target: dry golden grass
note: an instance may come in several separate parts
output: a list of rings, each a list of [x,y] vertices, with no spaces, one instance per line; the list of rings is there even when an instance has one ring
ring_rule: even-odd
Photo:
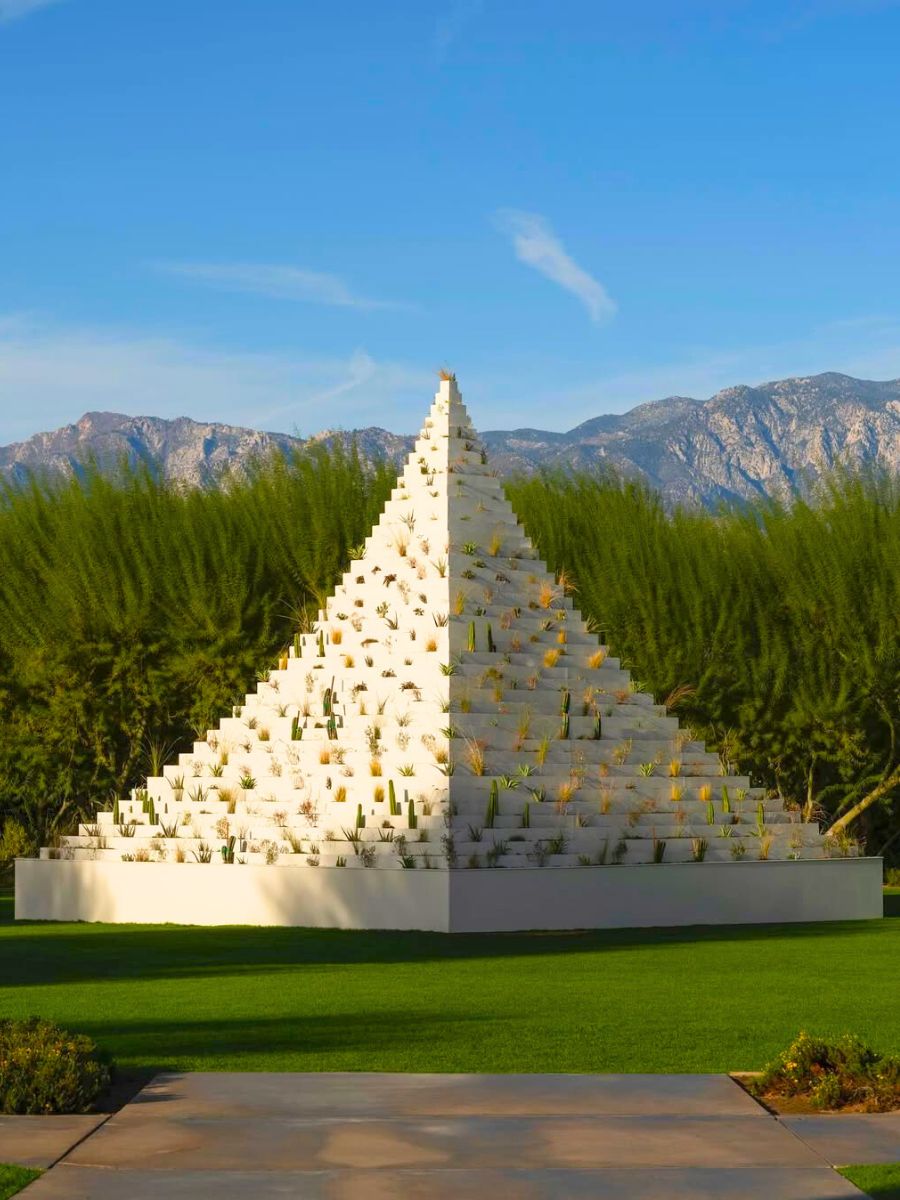
[[[557,793],[557,807],[558,811],[564,811],[573,798],[578,788],[577,780],[570,780],[560,783]]]
[[[556,597],[556,590],[550,582],[545,580],[540,585],[538,593],[538,603],[542,608],[547,609],[551,607]]]
[[[330,630],[330,640],[333,645],[340,645],[342,642],[343,631],[337,627]]]
[[[484,744],[478,740],[472,739],[467,739],[465,747],[465,755],[468,766],[473,774],[479,776],[483,776],[485,767]]]
[[[560,656],[560,651],[554,648],[546,651],[543,658],[543,664],[545,668],[552,668],[556,666]]]
[[[591,654],[587,661],[588,668],[595,669],[601,667],[606,657],[606,651],[599,649]]]
[[[573,575],[561,569],[557,577],[558,586],[562,593],[566,595],[573,593],[576,589]]]
[[[377,757],[372,757],[369,764],[371,776],[378,777],[382,776],[382,767],[381,760]]]
[[[331,763],[331,751],[326,747],[319,750],[319,760],[320,764],[325,765]]]

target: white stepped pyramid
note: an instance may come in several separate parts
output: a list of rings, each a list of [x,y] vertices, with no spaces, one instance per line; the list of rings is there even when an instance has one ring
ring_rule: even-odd
[[[533,547],[507,501],[452,378],[443,378],[428,417],[379,521],[309,633],[302,634],[244,704],[130,799],[41,856],[56,863],[114,863],[131,874],[114,888],[130,888],[154,875],[144,864],[167,865],[166,881],[191,877],[178,913],[156,918],[211,921],[209,896],[229,891],[220,919],[260,921],[256,899],[235,912],[241,877],[279,879],[277,919],[285,923],[478,928],[674,923],[684,920],[805,919],[810,907],[753,915],[744,899],[749,863],[783,867],[772,901],[811,890],[800,868],[828,856],[821,832],[741,777],[724,775],[717,757],[679,730],[677,720],[642,692],[591,631]],[[542,909],[534,897],[537,878],[557,880]]]

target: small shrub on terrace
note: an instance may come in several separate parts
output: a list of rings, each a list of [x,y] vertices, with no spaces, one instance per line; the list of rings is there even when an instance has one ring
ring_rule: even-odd
[[[32,1018],[23,1020],[0,1020],[0,1114],[69,1114],[89,1111],[100,1094],[109,1085],[110,1069],[101,1059],[94,1043],[87,1036],[70,1033],[43,1019]]]
[[[845,1035],[839,1040],[830,1042],[801,1032],[794,1042],[749,1085],[754,1095],[776,1099],[780,1097],[803,1097],[815,1108],[840,1108],[852,1105],[867,1111],[886,1111],[900,1107],[900,1058],[881,1055],[853,1035]]]

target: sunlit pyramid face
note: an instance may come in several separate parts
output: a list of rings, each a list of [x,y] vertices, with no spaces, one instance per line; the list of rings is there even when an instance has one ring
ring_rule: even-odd
[[[453,376],[442,378],[431,409],[378,522],[330,597],[312,631],[298,635],[276,666],[236,711],[116,811],[100,814],[103,848],[84,830],[64,852],[139,861],[381,870],[573,867],[790,857],[801,843],[806,856],[822,853],[816,827],[796,825],[745,778],[723,776],[717,758],[680,731],[676,719],[635,689],[629,675],[598,641],[524,534],[474,430]]]

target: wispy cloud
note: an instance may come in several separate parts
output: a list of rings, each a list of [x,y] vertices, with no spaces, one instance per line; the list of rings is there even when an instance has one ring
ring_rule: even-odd
[[[223,351],[174,338],[98,328],[63,327],[27,316],[0,316],[0,444],[28,437],[38,429],[50,429],[74,421],[85,411],[116,411],[133,415],[190,416],[196,419],[308,433],[339,424],[349,427],[378,424],[402,430],[417,428],[422,409],[434,388],[434,371],[410,363],[376,359],[361,349],[342,357]]]
[[[496,215],[497,225],[511,237],[516,255],[520,261],[530,266],[575,296],[583,305],[594,323],[599,324],[611,320],[618,308],[602,284],[574,261],[546,219],[539,214],[503,208]]]
[[[26,16],[38,10],[60,2],[60,0],[0,0],[0,24],[4,24]]]
[[[282,300],[311,303],[362,310],[409,308],[399,302],[374,299],[357,294],[338,276],[328,273],[312,271],[284,264],[242,263],[166,262],[150,264],[155,270],[190,281],[225,290],[259,295]]]
[[[438,62],[443,62],[452,46],[459,38],[467,25],[483,12],[483,0],[455,0],[436,21],[433,41],[434,51]]]

